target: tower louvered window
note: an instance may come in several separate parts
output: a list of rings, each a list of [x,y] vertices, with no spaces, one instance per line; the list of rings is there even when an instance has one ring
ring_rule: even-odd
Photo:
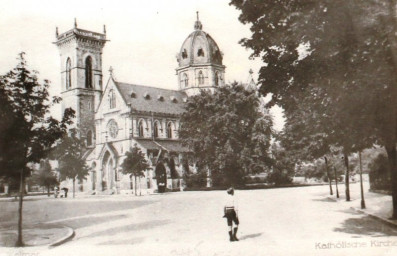
[[[85,88],[92,88],[92,59],[89,55],[86,59],[85,64]]]
[[[66,89],[70,89],[71,87],[71,61],[69,57],[66,62]]]

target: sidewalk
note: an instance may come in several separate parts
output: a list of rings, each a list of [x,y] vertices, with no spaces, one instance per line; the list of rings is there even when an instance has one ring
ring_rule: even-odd
[[[51,224],[39,224],[41,225],[29,226],[24,226],[22,231],[23,237],[23,241],[26,246],[56,246],[61,244],[72,238],[74,236],[74,232],[71,228],[63,226]],[[0,247],[14,247],[17,240],[17,225],[14,230],[4,229],[0,229]]]
[[[344,185],[342,184],[339,189],[340,198],[336,198],[336,194],[334,190],[334,195],[328,195],[327,197],[341,204],[346,206],[346,208],[350,208],[356,211],[367,215],[377,219],[389,225],[393,226],[397,228],[397,220],[391,220],[390,218],[392,215],[392,197],[389,195],[380,194],[378,193],[368,192],[368,184],[364,184],[364,191],[365,209],[361,209],[361,196],[359,188],[359,184],[356,186],[351,186],[350,192],[351,196],[351,201],[347,202],[345,196]]]

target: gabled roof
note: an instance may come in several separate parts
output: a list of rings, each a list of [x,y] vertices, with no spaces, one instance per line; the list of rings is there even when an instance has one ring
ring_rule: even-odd
[[[182,114],[185,110],[184,106],[187,98],[187,96],[185,92],[175,90],[171,90],[153,87],[139,85],[123,83],[115,81],[114,82],[116,86],[123,98],[126,103],[131,105],[132,110],[143,112],[148,112],[178,115]]]

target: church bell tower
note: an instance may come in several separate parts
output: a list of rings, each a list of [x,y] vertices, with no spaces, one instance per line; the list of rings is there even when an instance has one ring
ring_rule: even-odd
[[[78,28],[75,19],[74,28],[61,34],[58,33],[58,27],[56,30],[56,44],[59,50],[61,63],[61,84],[62,106],[62,112],[67,108],[71,108],[75,110],[76,119],[75,120],[75,125],[81,137],[86,138],[87,146],[93,146],[95,133],[95,112],[101,98],[103,90],[102,73],[102,54],[103,48],[106,42],[106,30],[104,25],[103,33],[99,33],[85,30]]]

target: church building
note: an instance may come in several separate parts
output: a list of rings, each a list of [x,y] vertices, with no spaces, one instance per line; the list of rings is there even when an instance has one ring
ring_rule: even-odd
[[[140,194],[153,193],[164,184],[169,190],[178,190],[183,188],[183,174],[189,166],[193,172],[195,168],[193,159],[186,160],[189,156],[189,151],[179,142],[178,133],[180,126],[180,118],[188,97],[197,94],[202,89],[211,90],[225,84],[225,67],[222,62],[222,53],[214,39],[207,33],[202,30],[203,26],[197,17],[194,27],[194,31],[190,33],[183,43],[177,56],[177,64],[176,71],[178,83],[174,90],[165,89],[117,81],[110,70],[110,78],[103,82],[102,51],[107,41],[105,26],[102,34],[78,28],[76,21],[73,29],[61,34],[56,33],[56,45],[59,49],[61,65],[62,109],[73,108],[76,112],[75,125],[86,144],[86,151],[84,157],[90,169],[90,173],[87,178],[79,183],[78,188],[82,191],[94,194],[102,194],[133,193],[137,187]],[[151,167],[145,172],[145,176],[137,180],[127,175],[123,175],[120,167],[125,157],[125,153],[136,144],[144,152]],[[159,164],[163,164],[163,168],[159,168]],[[71,185],[67,183],[61,184],[65,186]],[[182,162],[188,162],[187,166]]]

